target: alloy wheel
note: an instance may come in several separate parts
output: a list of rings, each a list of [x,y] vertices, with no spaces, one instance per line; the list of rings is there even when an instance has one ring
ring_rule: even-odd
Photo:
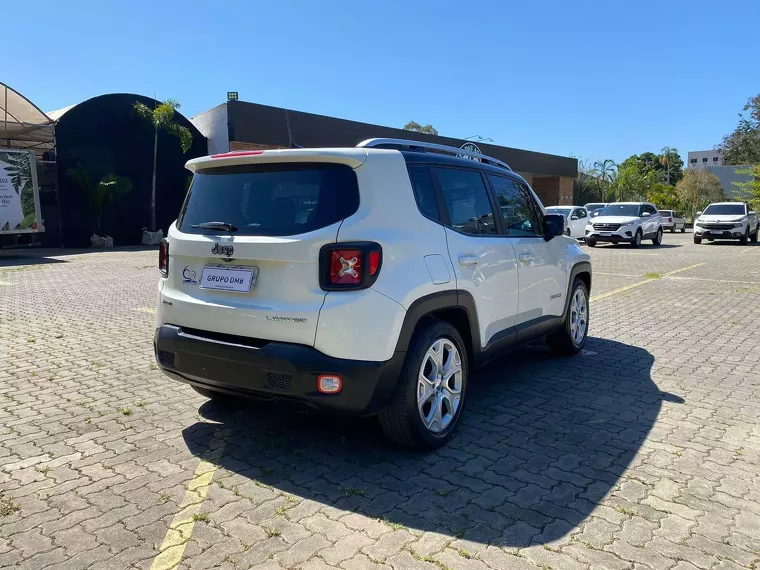
[[[584,292],[581,288],[577,288],[574,293],[572,298],[570,312],[570,331],[572,340],[575,346],[580,346],[587,332],[588,304],[586,296]]]
[[[418,374],[417,397],[417,405],[420,416],[426,429],[434,433],[440,433],[447,428],[455,417],[460,406],[462,395],[463,373],[461,357],[457,348],[452,341],[446,338],[438,338],[429,348],[424,357]]]

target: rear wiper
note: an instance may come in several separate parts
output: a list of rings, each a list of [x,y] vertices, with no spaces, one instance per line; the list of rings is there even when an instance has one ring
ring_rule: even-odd
[[[192,224],[190,228],[196,228],[210,230],[224,230],[232,232],[238,231],[238,227],[230,223],[217,221],[210,221],[208,222],[204,222],[197,224]]]

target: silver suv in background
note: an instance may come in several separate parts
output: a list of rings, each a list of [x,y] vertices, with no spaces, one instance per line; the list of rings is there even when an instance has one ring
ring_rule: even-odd
[[[700,244],[704,238],[711,242],[717,239],[729,239],[738,240],[741,244],[745,244],[749,241],[758,242],[758,220],[755,212],[747,202],[721,202],[711,204],[702,212],[698,212],[694,227],[694,244]]]
[[[585,240],[587,245],[594,247],[597,242],[620,243],[630,243],[634,248],[638,248],[644,239],[651,239],[654,245],[660,245],[662,241],[663,231],[660,214],[653,204],[645,202],[620,202],[610,204],[595,217],[591,218],[585,230]]]
[[[684,234],[686,227],[686,221],[683,215],[679,211],[671,210],[659,210],[662,220],[662,226],[664,230],[669,230],[672,234],[679,230]]]

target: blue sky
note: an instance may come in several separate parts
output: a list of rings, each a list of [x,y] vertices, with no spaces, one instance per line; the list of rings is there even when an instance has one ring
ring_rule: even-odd
[[[39,0],[2,3],[4,56],[0,65],[0,80],[23,93],[47,112],[108,92],[132,92],[180,99],[183,113],[189,117],[225,101],[227,91],[237,90],[243,100],[392,126],[402,126],[409,120],[435,125],[442,134],[462,138],[474,135],[493,138],[497,144],[594,160],[608,158],[620,161],[630,155],[674,145],[682,152],[711,148],[736,125],[737,115],[747,98],[760,92],[760,1],[551,0],[526,2],[425,0],[281,1],[228,0],[211,2],[167,0]]]

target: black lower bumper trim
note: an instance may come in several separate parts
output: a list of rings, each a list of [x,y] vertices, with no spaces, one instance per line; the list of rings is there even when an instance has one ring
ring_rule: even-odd
[[[179,381],[221,392],[254,398],[282,399],[300,402],[313,407],[339,410],[347,413],[363,415],[376,413],[385,406],[394,393],[405,353],[397,352],[391,360],[381,362],[341,359],[328,356],[312,347],[292,343],[268,342],[258,346],[245,345],[202,336],[201,331],[185,332],[180,326],[164,325],[156,330],[154,344],[156,359],[163,372]],[[342,377],[342,391],[337,394],[323,394],[317,390],[317,379],[320,374],[336,374]]]

